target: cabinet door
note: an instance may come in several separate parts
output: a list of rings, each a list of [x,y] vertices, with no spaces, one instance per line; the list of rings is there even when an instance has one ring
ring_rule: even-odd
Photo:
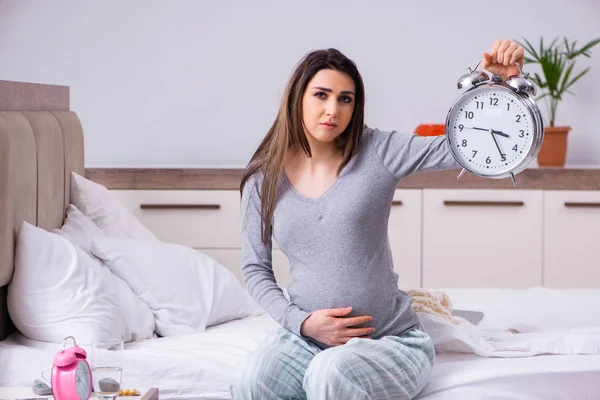
[[[241,270],[241,249],[196,249],[214,259],[226,267],[238,278],[239,282],[243,285],[243,282]],[[289,271],[289,260],[280,249],[272,249],[272,264],[275,277],[279,286],[287,286],[291,281]]]
[[[430,288],[518,288],[542,285],[542,241],[543,195],[542,191],[516,190],[448,190],[426,189],[423,193],[423,286]]]
[[[118,198],[133,215],[161,241],[180,244],[198,248],[239,248],[241,244],[240,233],[241,229],[239,192],[231,190],[111,190],[112,194]]]
[[[421,239],[422,191],[417,189],[400,189],[395,192],[389,220],[388,231],[394,264],[394,270],[399,276],[399,287],[406,289],[421,287]]]
[[[568,288],[600,288],[600,191],[546,191],[544,195],[545,208],[544,251],[544,286]]]

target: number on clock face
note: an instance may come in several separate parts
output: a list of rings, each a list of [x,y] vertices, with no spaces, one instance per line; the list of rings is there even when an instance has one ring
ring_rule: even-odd
[[[448,120],[448,135],[455,154],[459,157],[463,165],[469,165],[473,171],[484,174],[492,174],[508,170],[524,159],[532,145],[534,124],[532,117],[523,102],[508,89],[496,87],[484,87],[466,93],[463,97],[458,100]]]

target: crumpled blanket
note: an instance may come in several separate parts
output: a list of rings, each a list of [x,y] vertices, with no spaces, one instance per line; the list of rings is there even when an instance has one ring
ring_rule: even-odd
[[[442,291],[437,291],[425,289],[410,289],[406,291],[413,299],[411,307],[415,312],[421,312],[437,316],[453,324],[457,324],[451,313],[453,308],[451,300],[448,294]]]
[[[414,289],[406,291],[414,297],[412,307],[417,313],[419,320],[433,340],[436,352],[441,353],[455,352],[462,353],[472,353],[482,357],[527,357],[545,354],[579,355],[588,354],[600,354],[600,326],[581,327],[569,329],[542,331],[534,326],[516,324],[504,330],[497,330],[485,329],[474,325],[461,317],[451,315],[452,309],[452,303],[450,297],[445,292],[423,289]]]

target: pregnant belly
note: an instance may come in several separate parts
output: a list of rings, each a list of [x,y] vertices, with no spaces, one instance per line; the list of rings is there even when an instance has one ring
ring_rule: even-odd
[[[352,312],[347,316],[369,316],[373,317],[373,323],[382,322],[394,315],[397,311],[400,298],[400,293],[395,285],[390,287],[376,289],[368,288],[362,285],[355,285],[351,287],[342,288],[338,287],[327,290],[319,289],[314,285],[306,290],[290,293],[292,302],[307,312],[312,312],[323,309],[330,309],[352,307]]]

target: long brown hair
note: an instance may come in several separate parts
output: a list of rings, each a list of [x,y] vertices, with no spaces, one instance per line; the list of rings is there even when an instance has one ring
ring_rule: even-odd
[[[355,84],[355,104],[351,120],[344,132],[336,139],[335,144],[343,152],[343,160],[338,170],[338,175],[356,153],[362,133],[364,121],[364,109],[365,99],[363,82],[355,63],[336,49],[331,48],[326,50],[319,50],[308,53],[298,64],[287,86],[276,118],[274,122],[245,169],[240,188],[241,195],[246,182],[254,173],[263,172],[263,181],[261,191],[261,210],[262,220],[261,224],[262,240],[266,246],[271,235],[272,221],[279,185],[283,171],[283,163],[285,152],[289,149],[294,151],[301,148],[308,157],[312,156],[310,146],[306,138],[304,124],[302,116],[302,99],[307,86],[316,73],[324,69],[337,70],[350,76]]]

